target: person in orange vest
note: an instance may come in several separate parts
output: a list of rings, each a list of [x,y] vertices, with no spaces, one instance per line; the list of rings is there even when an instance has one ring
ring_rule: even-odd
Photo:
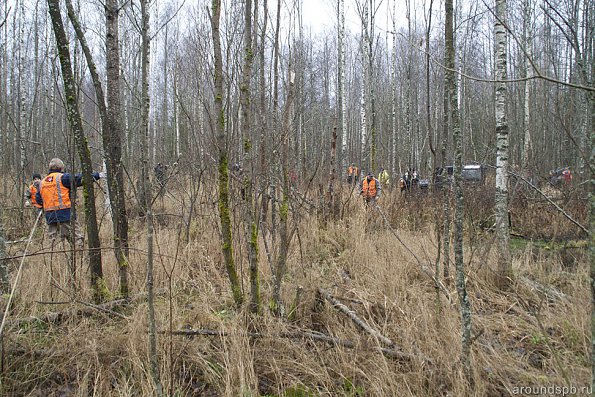
[[[362,181],[360,194],[363,196],[364,200],[367,205],[375,205],[377,201],[380,197],[381,187],[380,182],[375,178],[371,172],[368,172],[367,176]]]
[[[355,170],[355,166],[353,162],[348,168],[347,171],[347,182],[348,184],[352,184]]]
[[[71,189],[82,185],[82,174],[72,174],[63,172],[65,169],[63,161],[58,158],[53,158],[49,164],[49,174],[40,182],[40,186],[36,194],[36,200],[43,208],[48,226],[48,234],[53,244],[58,236],[62,241],[65,237],[71,244],[75,243],[71,240],[71,232],[74,228],[75,239],[82,244],[84,239],[77,226],[75,220],[71,216]],[[96,180],[105,177],[105,173],[100,173],[94,172],[92,177]]]
[[[37,202],[36,198],[36,194],[39,189],[40,184],[41,180],[41,175],[38,173],[34,173],[32,176],[33,181],[25,193],[25,200],[26,198],[25,205],[27,207],[32,206],[36,209],[37,215],[41,211],[42,205]]]

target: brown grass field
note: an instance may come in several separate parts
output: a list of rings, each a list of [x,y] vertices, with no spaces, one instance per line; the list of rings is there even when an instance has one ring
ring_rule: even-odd
[[[513,232],[523,237],[513,239],[514,279],[510,290],[500,291],[490,281],[495,262],[493,236],[490,232],[492,192],[479,189],[467,193],[465,256],[468,292],[472,310],[472,385],[466,382],[460,365],[461,331],[453,264],[450,279],[443,280],[454,303],[450,303],[396,238],[394,233],[432,270],[437,252],[435,225],[442,218],[440,196],[401,198],[399,193],[385,194],[380,204],[393,225],[388,229],[378,214],[366,212],[359,200],[343,191],[343,218],[335,221],[305,206],[294,208],[292,221],[297,225],[288,260],[288,272],[283,281],[283,297],[289,312],[299,287],[302,291],[293,315],[278,319],[268,310],[272,287],[270,266],[261,234],[260,239],[260,271],[264,313],[259,316],[250,315],[245,307],[235,308],[222,261],[217,209],[212,192],[202,188],[190,225],[186,225],[190,197],[172,184],[165,195],[155,201],[156,227],[155,285],[160,375],[167,396],[499,396],[523,395],[522,387],[588,387],[590,380],[590,301],[588,263],[584,241],[577,229],[547,204],[526,191],[513,196],[511,210]],[[146,239],[144,219],[130,210],[130,288],[135,297],[129,304],[114,306],[111,312],[96,310],[86,304],[91,298],[83,253],[77,253],[76,288],[69,279],[70,253],[57,252],[27,257],[8,317],[2,344],[0,391],[1,396],[154,396],[148,355],[147,306],[145,297]],[[352,321],[317,294],[318,288],[324,288],[373,328],[392,340],[406,357],[390,358],[378,352],[379,341],[358,329]],[[117,270],[112,249],[110,221],[101,204],[99,199],[104,272],[111,299],[117,299]],[[250,295],[241,202],[234,202],[234,248],[246,298]],[[7,211],[3,213],[9,241],[27,237],[33,224],[31,210],[23,223]],[[338,346],[312,339],[286,337],[298,331],[312,331],[353,342],[352,347]],[[570,196],[560,203],[584,224],[587,212],[579,198]],[[28,253],[50,252],[44,224],[35,233]],[[220,331],[216,336],[174,335],[170,332],[193,329]],[[21,256],[26,243],[17,241],[8,245],[9,256]],[[265,235],[273,258],[277,242],[271,241],[268,226]],[[9,261],[12,282],[21,258]],[[4,314],[8,295],[0,298],[0,307]],[[68,250],[68,244],[61,244],[54,251]]]

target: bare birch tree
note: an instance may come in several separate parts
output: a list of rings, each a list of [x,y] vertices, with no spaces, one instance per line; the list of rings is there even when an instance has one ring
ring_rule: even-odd
[[[227,144],[225,128],[226,119],[223,104],[224,93],[223,86],[223,68],[220,33],[221,0],[213,0],[211,21],[212,35],[214,54],[214,88],[215,92],[214,103],[215,127],[219,158],[218,163],[219,189],[219,213],[221,226],[222,240],[222,251],[226,269],[231,285],[232,292],[235,303],[240,306],[244,300],[239,279],[236,269],[233,253],[233,246],[229,197],[229,165]]]
[[[341,141],[341,149],[338,156],[339,158],[338,164],[341,171],[349,162],[347,159],[348,155],[347,151],[348,145],[347,125],[345,81],[345,24],[345,0],[338,0],[337,5],[338,37],[338,46],[337,53],[338,57],[337,66],[337,82],[338,116]],[[340,171],[338,175],[343,175]]]
[[[141,99],[141,117],[140,121],[141,127],[141,159],[142,163],[141,178],[143,191],[144,205],[147,229],[147,275],[146,282],[147,288],[149,347],[150,373],[157,395],[162,396],[163,388],[160,378],[159,364],[157,352],[157,345],[154,297],[154,277],[153,273],[154,263],[154,218],[152,210],[152,184],[149,174],[149,160],[151,156],[149,144],[149,118],[150,106],[149,85],[150,63],[150,27],[149,0],[140,0],[141,12]]]
[[[497,283],[502,287],[506,287],[512,274],[512,265],[510,260],[508,210],[508,171],[509,133],[507,118],[507,87],[505,81],[507,77],[507,55],[506,0],[496,0],[494,36],[495,40],[495,75],[497,81],[496,85],[495,102],[497,156],[496,161],[496,198],[495,203],[496,225],[496,232],[498,244],[498,252]]]
[[[445,72],[445,85],[448,93],[451,124],[455,154],[454,185],[455,205],[455,229],[454,246],[456,277],[456,287],[459,299],[461,319],[461,361],[464,373],[468,381],[471,382],[471,316],[470,305],[466,289],[466,277],[463,253],[463,228],[464,214],[462,180],[462,142],[458,101],[457,81],[455,74],[455,52],[453,0],[445,0],[445,46],[447,65]]]
[[[533,70],[530,61],[526,59],[524,61],[524,77],[527,79],[524,83],[524,137],[522,157],[522,162],[521,164],[523,173],[527,175],[531,166],[532,160],[531,156],[532,152],[531,116],[531,82],[533,75]],[[523,9],[523,44],[527,58],[533,58],[532,45],[532,7],[531,0],[524,0]]]

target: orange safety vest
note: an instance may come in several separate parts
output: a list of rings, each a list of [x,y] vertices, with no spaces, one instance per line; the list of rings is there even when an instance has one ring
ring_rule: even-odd
[[[34,207],[38,208],[42,208],[42,207],[38,202],[37,204],[36,195],[38,189],[37,186],[36,187],[34,183],[29,186],[29,190],[31,197],[31,203]]]
[[[376,181],[375,179],[372,179],[369,183],[367,178],[365,178],[363,182],[363,186],[362,190],[363,190],[364,197],[368,198],[372,198],[376,197],[377,190]]]
[[[70,193],[69,189],[63,186],[61,182],[62,176],[64,174],[58,172],[54,172],[45,177],[40,184],[40,193],[43,203],[43,207],[45,211],[53,211],[71,208]]]

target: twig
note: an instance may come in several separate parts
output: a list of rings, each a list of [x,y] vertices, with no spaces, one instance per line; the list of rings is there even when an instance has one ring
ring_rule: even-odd
[[[377,339],[383,344],[390,347],[395,347],[395,342],[388,338],[384,336],[379,332],[371,327],[364,321],[358,317],[356,313],[333,297],[330,293],[322,288],[318,288],[318,290],[322,296],[334,306],[334,307],[347,316],[360,328]]]
[[[417,262],[422,272],[432,279],[434,281],[435,285],[439,287],[443,292],[450,304],[454,305],[453,301],[448,290],[441,281],[436,278],[432,273],[431,268],[423,263],[415,254],[400,238],[390,224],[390,223],[378,204],[377,203],[376,209],[381,215],[384,220],[387,227],[392,233],[403,247],[410,253]]]
[[[532,183],[520,175],[511,171],[508,171],[509,174],[521,180],[533,189],[539,193],[551,204],[561,213],[569,220],[577,226],[582,230],[588,235],[590,235],[590,231],[586,227],[582,225],[577,221],[572,218],[565,210],[560,207],[552,200],[541,190]],[[495,168],[497,167],[487,164],[483,164],[486,166],[491,168]]]
[[[402,352],[403,349],[390,339],[371,327],[364,321],[357,316],[356,313],[333,297],[329,292],[319,287],[318,292],[328,300],[333,306],[346,315],[359,327],[366,332],[374,337],[378,340],[392,349],[397,349],[401,351],[400,353],[412,357],[417,357],[423,361],[430,362],[433,361],[416,349],[416,353],[414,354]]]
[[[36,229],[42,214],[42,212],[39,212],[36,219],[35,223],[30,233],[29,238],[22,257],[15,280],[14,281],[11,291],[0,326],[0,340],[2,339],[4,327],[7,319],[9,310],[19,281],[27,251],[34,233]]]

